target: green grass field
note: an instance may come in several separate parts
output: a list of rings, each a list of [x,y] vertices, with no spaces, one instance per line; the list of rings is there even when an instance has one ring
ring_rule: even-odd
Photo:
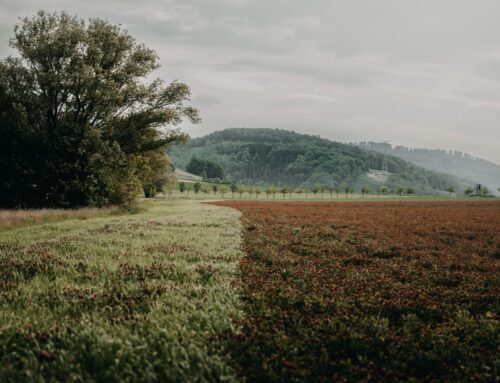
[[[241,228],[238,211],[187,201],[158,200],[141,204],[141,210],[135,214],[69,218],[64,216],[61,221],[40,223],[36,220],[0,230],[0,345],[0,382],[85,381],[113,382],[124,381],[234,381],[236,377],[220,339],[233,328],[233,324],[241,315],[238,298],[232,286],[240,257],[239,242]]]

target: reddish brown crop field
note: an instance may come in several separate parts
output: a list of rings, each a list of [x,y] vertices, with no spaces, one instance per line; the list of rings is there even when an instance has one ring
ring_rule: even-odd
[[[500,204],[495,202],[388,202],[324,203],[223,202],[219,204],[240,209],[245,229],[243,246],[247,256],[241,263],[241,292],[246,313],[241,332],[230,338],[232,355],[249,381],[402,381],[414,380],[433,381],[498,381],[500,370]]]

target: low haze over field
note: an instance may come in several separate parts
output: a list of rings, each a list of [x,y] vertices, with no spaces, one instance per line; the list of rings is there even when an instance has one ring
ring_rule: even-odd
[[[260,127],[278,127],[345,141],[385,140],[414,147],[458,149],[500,163],[498,139],[500,115],[500,2],[493,0],[446,0],[312,1],[270,0],[260,1],[230,0],[196,1],[191,0],[99,1],[74,2],[53,0],[49,2],[3,0],[0,5],[0,57],[13,54],[6,44],[19,17],[31,16],[41,7],[50,12],[63,10],[81,17],[100,17],[123,26],[138,40],[156,50],[163,66],[156,74],[166,80],[177,78],[191,86],[194,104],[200,108],[203,123],[196,126],[186,125],[186,131],[194,136],[233,126]]]

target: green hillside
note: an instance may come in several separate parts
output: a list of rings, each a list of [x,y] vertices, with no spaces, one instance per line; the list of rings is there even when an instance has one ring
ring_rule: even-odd
[[[461,187],[459,180],[455,177],[426,170],[395,157],[313,136],[277,129],[230,128],[191,140],[187,144],[171,147],[170,154],[175,166],[185,170],[193,157],[209,160],[221,165],[227,180],[251,184],[264,184],[283,185],[295,187],[308,187],[318,184],[326,187],[341,186],[349,186],[356,190],[364,185],[373,189],[382,186],[395,190],[400,187],[412,187],[418,193],[440,193],[450,186]],[[371,175],[378,169],[383,169],[385,160],[388,170],[382,178]]]
[[[429,170],[449,174],[460,178],[469,180],[472,183],[478,183],[488,186],[493,193],[500,185],[500,166],[494,163],[470,155],[459,151],[440,150],[434,149],[410,148],[402,146],[394,146],[388,143],[363,142],[357,145],[366,149],[392,155],[415,164]]]

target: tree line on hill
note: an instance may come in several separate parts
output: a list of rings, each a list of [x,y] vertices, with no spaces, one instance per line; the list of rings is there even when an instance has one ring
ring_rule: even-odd
[[[362,142],[357,145],[360,147],[395,156],[423,167],[429,170],[446,173],[475,182],[488,185],[491,187],[498,187],[500,184],[500,166],[496,164],[470,155],[459,151],[454,151],[434,149],[410,148],[402,146],[394,146],[388,143],[366,142]]]
[[[40,11],[33,17],[24,19],[16,26],[11,45],[18,53],[18,57],[8,57],[0,62],[0,207],[70,207],[115,204],[129,206],[141,191],[150,196],[171,180],[170,173],[171,165],[164,152],[171,143],[183,141],[188,137],[176,127],[185,118],[198,123],[198,111],[187,104],[190,94],[189,86],[179,82],[165,83],[158,79],[148,83],[144,80],[159,66],[156,52],[139,43],[124,30],[103,20],[92,19],[87,22],[62,12],[51,14]]]
[[[426,170],[398,158],[313,136],[277,129],[256,129],[232,128],[213,133],[193,140],[183,145],[174,145],[169,152],[176,166],[183,168],[190,166],[193,159],[213,162],[220,165],[228,181],[239,183],[267,185],[272,184],[300,188],[307,188],[318,184],[324,187],[357,186],[364,175],[372,169],[382,169],[385,165],[389,175],[383,186],[393,190],[399,187],[413,188],[417,193],[430,193],[443,192],[451,185],[457,188],[463,187],[455,177]],[[375,182],[367,186],[373,188],[379,187]]]

